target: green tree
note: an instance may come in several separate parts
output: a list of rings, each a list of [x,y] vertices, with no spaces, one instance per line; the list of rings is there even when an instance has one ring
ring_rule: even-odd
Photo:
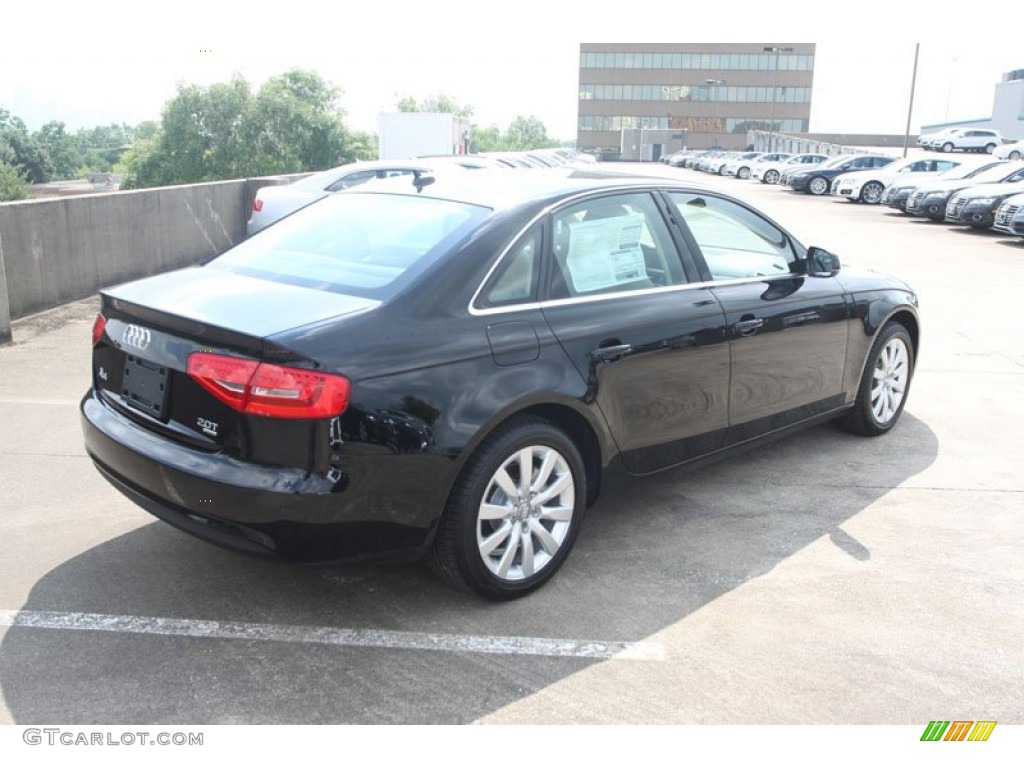
[[[177,93],[165,106],[159,127],[151,136],[140,136],[125,155],[119,168],[126,175],[121,187],[129,188],[196,182],[260,175],[320,170],[368,155],[368,143],[364,136],[353,138],[343,124],[343,112],[338,105],[339,91],[314,72],[295,69],[270,79],[254,94],[245,78],[236,75],[230,82],[204,87],[180,84]]]
[[[23,121],[6,110],[0,108],[0,162],[5,162],[24,173],[32,183],[43,183],[50,180],[53,170],[52,162],[44,147],[29,133]]]
[[[248,174],[282,173],[300,170],[321,169],[356,159],[356,155],[349,146],[349,137],[343,123],[343,112],[338,105],[339,91],[314,73],[301,70],[293,70],[265,82],[257,96],[247,119],[248,141],[253,162],[248,170]]]
[[[18,169],[4,162],[0,161],[0,202],[19,200],[26,198],[28,194],[28,188],[26,179]]]
[[[508,150],[524,150],[557,147],[559,142],[548,137],[545,125],[535,116],[524,117],[520,115],[513,120],[506,132],[504,137]]]
[[[500,151],[507,149],[503,140],[500,129],[497,125],[493,125],[482,128],[473,123],[470,133],[470,152],[474,153]]]
[[[468,105],[461,105],[452,97],[443,93],[438,93],[419,101],[411,96],[404,96],[396,101],[396,110],[400,112],[429,112],[453,114],[464,117],[471,117],[474,111],[473,107]]]
[[[67,133],[63,122],[57,121],[50,121],[33,135],[33,139],[43,148],[50,159],[52,167],[52,177],[56,179],[71,179],[76,177],[77,170],[81,167],[83,159],[80,142],[74,136]]]
[[[78,178],[84,177],[91,173],[112,171],[122,159],[125,153],[134,141],[151,137],[160,128],[156,121],[146,121],[134,127],[126,124],[114,124],[78,130],[74,137],[77,143],[81,163],[75,174]]]

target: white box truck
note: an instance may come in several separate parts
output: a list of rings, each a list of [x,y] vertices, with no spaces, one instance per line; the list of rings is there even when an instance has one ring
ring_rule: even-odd
[[[470,123],[467,118],[447,113],[400,112],[396,113],[380,113],[378,121],[379,159],[400,159],[428,155],[442,155],[465,154],[467,150]]]

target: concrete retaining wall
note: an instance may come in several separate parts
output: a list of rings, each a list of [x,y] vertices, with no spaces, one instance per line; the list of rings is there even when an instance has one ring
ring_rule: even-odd
[[[290,182],[295,176],[230,181],[0,204],[0,343],[11,340],[10,320],[88,296],[104,287],[190,265],[219,254],[245,238],[245,224],[257,187]]]

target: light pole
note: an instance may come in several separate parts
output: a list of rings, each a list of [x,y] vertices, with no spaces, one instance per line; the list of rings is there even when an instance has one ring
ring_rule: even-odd
[[[776,97],[776,85],[778,68],[778,53],[791,53],[794,49],[791,47],[769,46],[764,46],[763,51],[767,53],[775,54],[774,66],[772,68],[773,73],[770,100],[769,132],[767,146],[767,152],[772,152],[772,141],[774,129],[774,108]]]
[[[903,153],[903,157],[906,158],[908,151],[910,130],[913,106],[916,84],[916,77],[917,73],[920,43],[917,43],[915,47],[915,53],[909,102],[907,121],[904,139]]]
[[[714,112],[713,116],[714,122],[714,127],[717,131],[719,117],[718,110],[719,110],[717,97],[714,100]],[[722,79],[707,79],[706,84],[713,86],[721,86],[726,84],[726,81]],[[716,95],[713,87],[709,89],[709,98],[712,94]]]

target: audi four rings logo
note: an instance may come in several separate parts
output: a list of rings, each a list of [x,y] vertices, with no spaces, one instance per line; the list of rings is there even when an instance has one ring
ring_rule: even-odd
[[[140,350],[144,350],[149,346],[151,339],[151,332],[147,329],[130,323],[125,329],[122,335],[122,342],[127,346],[135,347]]]

